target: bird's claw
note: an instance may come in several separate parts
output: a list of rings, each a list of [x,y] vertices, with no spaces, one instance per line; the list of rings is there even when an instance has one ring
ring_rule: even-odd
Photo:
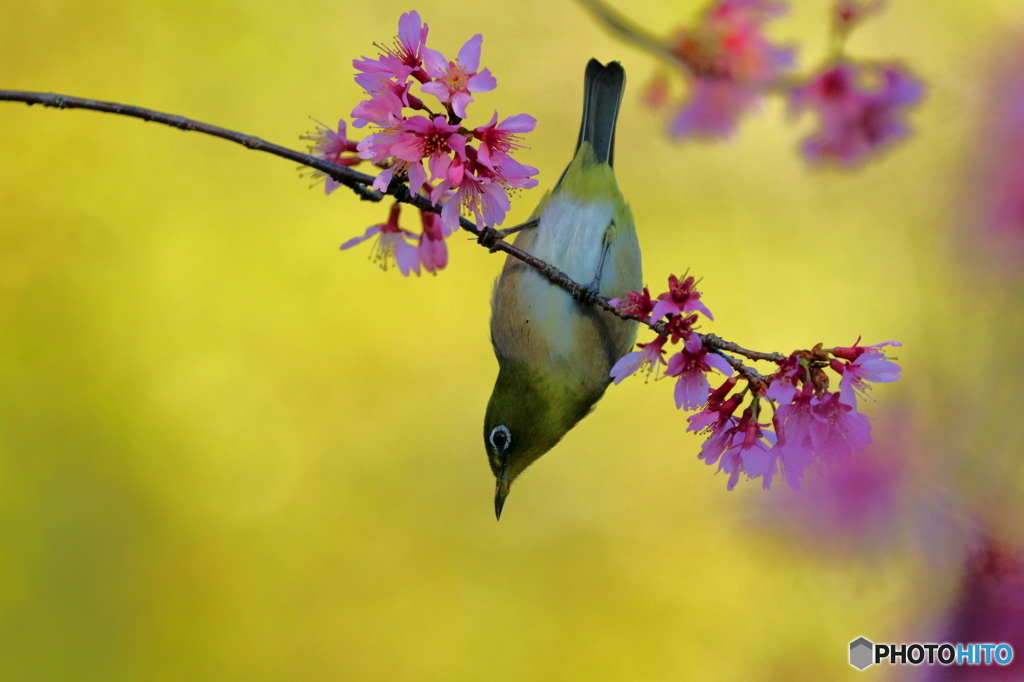
[[[592,305],[596,302],[600,295],[597,285],[593,284],[578,288],[573,294],[573,298],[583,305]]]
[[[497,250],[498,243],[503,240],[504,235],[499,231],[489,226],[483,226],[479,231],[477,239],[479,244],[486,247],[493,253]]]

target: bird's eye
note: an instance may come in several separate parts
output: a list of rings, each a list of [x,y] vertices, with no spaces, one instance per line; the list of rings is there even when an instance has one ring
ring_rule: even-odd
[[[511,436],[508,428],[503,425],[499,425],[492,430],[489,437],[490,442],[496,454],[502,453],[508,449],[511,443]]]

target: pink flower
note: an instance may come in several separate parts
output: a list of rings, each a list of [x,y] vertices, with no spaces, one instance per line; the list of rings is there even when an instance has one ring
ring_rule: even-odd
[[[372,95],[379,89],[381,81],[392,78],[404,82],[410,75],[417,76],[420,81],[426,80],[426,76],[421,69],[428,31],[428,26],[421,21],[419,14],[415,10],[401,15],[399,22],[399,31],[392,47],[380,47],[385,52],[377,60],[364,57],[360,60],[353,60],[353,66],[364,74],[357,75],[356,81]]]
[[[739,119],[757,103],[760,95],[746,86],[738,85],[730,81],[720,80],[699,79],[694,82],[690,100],[683,106],[678,109],[670,124],[669,132],[676,137],[696,136],[711,139],[718,139],[727,137],[736,129]]]
[[[441,53],[426,47],[428,28],[415,11],[402,15],[394,47],[382,47],[380,58],[357,60],[354,64],[360,72],[355,79],[372,96],[355,107],[352,114],[356,128],[371,124],[379,129],[356,145],[359,157],[383,168],[373,182],[373,189],[386,192],[393,180],[407,181],[412,194],[428,191],[432,201],[442,205],[441,230],[445,237],[459,228],[461,215],[470,214],[482,225],[494,226],[502,223],[510,207],[509,194],[519,189],[536,187],[537,169],[517,162],[510,154],[521,148],[520,135],[532,131],[537,121],[524,113],[504,119],[499,125],[497,112],[487,125],[471,130],[460,125],[473,94],[492,90],[497,84],[487,69],[479,70],[482,37],[478,34],[464,44],[455,62],[448,62]],[[433,114],[411,90],[419,82],[421,92],[437,96],[445,106],[448,116]],[[407,116],[406,109],[425,111],[430,115]],[[432,245],[433,253],[439,256],[439,246]],[[479,147],[469,146],[471,141],[479,141]],[[430,239],[422,240],[425,250]]]
[[[766,86],[776,80],[793,63],[793,50],[773,45],[764,35],[763,24],[785,12],[785,5],[767,0],[719,0],[707,10],[700,25],[693,29],[679,32],[670,47],[671,52],[686,69],[692,87],[691,98],[681,106],[671,124],[670,133],[679,137],[689,135],[708,138],[721,138],[733,132],[741,116],[757,104]]]
[[[872,442],[870,434],[871,428],[868,418],[840,401],[840,394],[825,392],[822,396],[811,399],[811,416],[814,420],[810,422],[805,442],[809,441],[812,452],[820,459],[830,459],[850,456],[861,451]]]
[[[450,168],[452,154],[465,159],[466,138],[458,132],[460,126],[447,123],[443,116],[438,116],[431,120],[421,116],[415,116],[402,122],[402,132],[395,137],[389,151],[396,159],[396,165],[405,169],[408,174],[411,193],[417,194],[427,179],[422,163],[425,158],[430,166],[432,176],[435,180],[445,176]]]
[[[411,193],[418,193],[428,178],[422,162],[426,158],[435,178],[446,175],[451,163],[450,155],[455,154],[465,158],[466,137],[458,132],[460,126],[447,123],[443,116],[437,116],[432,120],[422,116],[414,116],[401,121],[384,131],[370,136],[359,143],[360,155],[364,158],[371,158],[377,161],[393,157],[392,167],[380,174],[373,186],[380,191],[385,191],[395,169],[407,173]]]
[[[769,473],[772,463],[772,459],[769,453],[776,440],[773,432],[765,429],[769,424],[760,424],[753,416],[753,409],[748,407],[739,421],[725,432],[732,435],[724,445],[719,443],[715,443],[715,449],[722,448],[719,470],[731,474],[726,489],[733,490],[738,481],[741,472],[752,478],[763,476]]]
[[[729,377],[721,386],[709,393],[705,409],[698,413],[690,416],[688,420],[687,432],[710,433],[716,433],[726,426],[735,410],[742,402],[743,394],[735,394],[726,401],[726,397],[739,381],[736,377]]]
[[[432,165],[438,163],[441,157],[458,154],[465,159],[466,137],[458,133],[460,127],[456,124],[449,124],[442,115],[431,119],[421,116],[415,116],[402,121],[402,130],[396,137],[390,148],[390,154],[404,161],[411,163],[429,159]],[[445,174],[443,170],[434,176]]]
[[[856,409],[856,395],[862,395],[869,389],[868,382],[877,383],[884,383],[897,381],[900,377],[901,367],[887,358],[879,351],[862,353],[853,362],[845,363],[833,360],[831,367],[842,375],[840,386],[841,402]]]
[[[478,159],[480,163],[490,169],[495,171],[495,164],[500,163],[514,149],[521,148],[519,135],[530,132],[535,128],[536,122],[535,118],[526,114],[521,114],[509,117],[497,124],[498,115],[496,111],[488,124],[473,131],[475,137],[481,142],[478,152]]]
[[[903,67],[893,64],[867,66],[843,60],[830,66],[790,93],[790,109],[797,115],[808,109],[817,111],[820,125],[818,131],[803,141],[803,153],[812,163],[832,163],[852,168],[886,150],[909,135],[911,131],[904,119],[907,110],[923,98],[923,86]],[[864,87],[861,83],[869,75],[880,84],[874,88]]]
[[[507,190],[522,189],[529,189],[537,186],[538,181],[532,177],[539,172],[537,168],[520,163],[510,157],[506,156],[491,169],[491,177]]]
[[[345,121],[343,119],[338,122],[337,132],[333,131],[323,124],[318,123],[319,127],[316,131],[302,138],[314,143],[308,148],[312,155],[335,164],[349,167],[360,163],[361,159],[357,156],[344,156],[348,154],[354,154],[357,150],[357,143],[347,138],[347,130]],[[314,171],[311,175],[315,178],[325,178],[325,193],[329,194],[341,184],[321,171]]]
[[[443,104],[450,104],[455,115],[461,119],[466,118],[466,108],[473,100],[471,93],[487,92],[496,88],[496,80],[486,68],[478,72],[482,39],[482,35],[478,34],[468,40],[461,49],[455,62],[449,62],[440,52],[427,48],[424,57],[424,64],[427,74],[434,80],[423,85],[421,91],[436,96]]]
[[[352,111],[353,125],[358,128],[364,127],[369,123],[381,128],[387,129],[399,123],[403,117],[403,109],[409,96],[405,87],[394,88],[387,87],[369,99],[360,102]]]
[[[674,355],[669,360],[665,375],[678,377],[674,393],[677,409],[695,410],[705,402],[709,386],[706,374],[714,368],[727,376],[733,375],[733,369],[724,358],[707,350],[703,345],[699,335],[693,333],[686,342],[683,349]]]
[[[795,397],[800,383],[805,377],[806,373],[797,355],[793,354],[780,363],[780,369],[775,375],[766,393],[767,397],[781,406],[791,403]]]
[[[805,446],[778,442],[769,453],[771,459],[769,469],[764,476],[762,487],[766,490],[770,489],[776,473],[781,470],[784,479],[791,489],[798,491],[801,489],[801,482],[804,472],[813,462],[813,453]]]
[[[463,207],[473,214],[478,225],[495,225],[501,223],[510,207],[508,196],[502,187],[486,178],[480,178],[470,173],[465,172],[465,166],[458,159],[452,165],[455,169],[432,191],[431,198],[436,204],[447,196],[443,203],[441,219],[447,229],[457,229]]]
[[[437,214],[430,212],[421,212],[423,230],[420,236],[418,251],[419,261],[427,272],[433,273],[444,268],[447,264],[448,254],[440,219]]]
[[[680,314],[696,311],[702,313],[711,320],[715,319],[710,311],[700,301],[701,293],[695,290],[695,277],[685,275],[682,280],[670,274],[668,292],[660,294],[651,315],[653,320],[658,320],[668,314]]]
[[[398,223],[401,205],[397,202],[392,205],[387,223],[372,226],[362,235],[351,239],[342,244],[340,248],[346,250],[363,242],[376,235],[379,237],[371,254],[374,261],[379,263],[382,270],[387,270],[391,259],[395,260],[403,276],[408,276],[411,271],[419,275],[420,259],[417,247],[407,241],[406,237],[414,237],[413,234],[401,228]]]
[[[631,291],[627,292],[625,302],[618,298],[608,300],[609,304],[617,308],[625,315],[635,316],[642,321],[646,321],[653,310],[653,304],[648,287],[644,287],[642,293]]]
[[[665,352],[663,347],[667,340],[667,336],[659,335],[655,340],[649,343],[638,343],[637,345],[641,350],[628,353],[616,362],[610,372],[615,384],[619,384],[623,380],[638,371],[646,370],[648,376],[659,367],[666,364],[664,357]]]
[[[840,400],[840,393],[823,392],[820,396],[814,394],[811,384],[805,382],[802,389],[791,402],[783,405],[778,410],[775,421],[779,436],[779,444],[772,453],[773,465],[777,462],[782,466],[787,482],[793,488],[799,490],[802,472],[816,460],[828,461],[845,458],[860,452],[872,442],[870,433],[871,427],[868,418]],[[772,477],[770,473],[765,480],[765,488],[770,487]]]
[[[443,203],[441,218],[446,229],[454,230],[458,228],[460,214],[464,210],[473,214],[478,225],[496,225],[501,223],[510,207],[508,195],[511,188],[530,188],[536,186],[537,181],[529,176],[537,174],[536,168],[520,164],[507,156],[493,170],[478,162],[476,148],[466,146],[465,159],[456,156],[446,169],[445,178],[431,191],[431,201]]]

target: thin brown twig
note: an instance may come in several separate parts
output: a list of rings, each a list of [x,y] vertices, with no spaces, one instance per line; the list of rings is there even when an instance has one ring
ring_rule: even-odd
[[[132,117],[163,124],[185,131],[194,131],[231,141],[252,150],[273,154],[319,171],[354,191],[361,199],[380,202],[386,195],[427,212],[440,213],[442,207],[421,195],[411,193],[407,185],[393,179],[385,193],[372,188],[374,177],[311,155],[271,143],[256,137],[180,116],[135,106],[56,94],[25,91],[0,90],[0,101],[11,101],[62,109],[83,109]],[[505,236],[536,225],[534,220],[501,231],[488,226],[481,227],[460,216],[460,227],[476,236],[479,243],[493,252],[501,251],[525,263],[557,286],[561,287],[581,303],[595,306],[624,319],[638,321],[660,334],[664,333],[664,322],[652,323],[624,313],[610,303],[607,297],[596,295],[586,286],[575,281],[559,269],[504,240]],[[748,350],[712,334],[699,334],[705,347],[725,358],[734,369],[752,383],[769,384],[772,377],[765,377],[727,353],[735,353],[753,360],[780,362],[786,357],[777,353],[764,353]]]

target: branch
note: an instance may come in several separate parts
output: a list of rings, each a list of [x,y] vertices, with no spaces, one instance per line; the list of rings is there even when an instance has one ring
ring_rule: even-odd
[[[156,122],[185,131],[195,131],[237,143],[251,150],[261,151],[285,158],[320,171],[348,187],[357,191],[363,199],[380,201],[384,194],[366,188],[373,183],[373,177],[288,148],[273,144],[259,138],[183,117],[134,106],[49,93],[5,90],[0,90],[0,101],[23,102],[29,105],[39,104],[45,107],[64,109],[84,109],[138,118],[148,122]]]
[[[407,186],[394,178],[385,193],[372,188],[375,177],[332,163],[320,158],[271,143],[256,137],[180,116],[135,106],[48,93],[7,90],[0,90],[0,101],[10,101],[61,109],[83,109],[132,117],[163,124],[185,131],[195,131],[230,141],[250,149],[275,155],[317,170],[353,190],[361,199],[380,202],[386,195],[427,212],[440,213],[442,208],[424,196],[412,194]],[[488,226],[480,227],[465,218],[460,218],[461,228],[477,236],[477,241],[492,252],[501,251],[527,264],[555,285],[565,290],[582,304],[593,305],[621,318],[640,322],[660,334],[664,333],[664,322],[650,323],[634,315],[627,315],[611,304],[609,299],[594,292],[586,286],[575,281],[559,269],[504,240],[505,236],[536,225],[534,221],[500,231]],[[735,353],[753,360],[780,362],[786,356],[776,353],[764,353],[748,350],[712,334],[700,334],[704,346],[725,358],[735,370],[750,381],[768,385],[771,380],[726,353]],[[594,3],[584,2],[594,8]]]

